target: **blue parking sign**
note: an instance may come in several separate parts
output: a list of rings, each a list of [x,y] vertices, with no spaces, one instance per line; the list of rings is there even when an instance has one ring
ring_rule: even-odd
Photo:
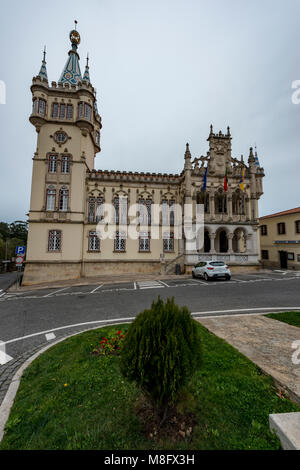
[[[17,245],[15,254],[18,256],[24,256],[26,251],[26,246],[18,246]]]

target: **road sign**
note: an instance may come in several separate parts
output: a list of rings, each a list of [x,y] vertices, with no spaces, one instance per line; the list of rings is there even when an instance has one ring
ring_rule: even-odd
[[[26,251],[26,246],[17,246],[16,249],[15,254],[18,256],[23,256],[24,258]]]
[[[21,266],[23,264],[24,260],[24,256],[17,256],[15,260],[15,262],[17,266]]]

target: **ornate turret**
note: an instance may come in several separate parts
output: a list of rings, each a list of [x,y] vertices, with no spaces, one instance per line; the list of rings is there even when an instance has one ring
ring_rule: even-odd
[[[71,85],[77,85],[79,81],[82,81],[82,77],[79,62],[80,58],[77,52],[78,46],[81,40],[80,35],[76,29],[77,21],[75,21],[75,29],[71,31],[69,36],[71,42],[72,48],[69,52],[69,57],[64,68],[60,78],[59,83],[68,83]]]

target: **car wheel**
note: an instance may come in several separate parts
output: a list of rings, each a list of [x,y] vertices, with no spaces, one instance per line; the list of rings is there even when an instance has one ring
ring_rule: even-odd
[[[204,273],[204,277],[205,281],[209,282],[207,281],[209,281],[209,277],[207,273]]]
[[[192,272],[192,277],[195,278],[196,278],[195,274],[196,273]]]
[[[229,276],[225,278],[227,279],[225,280],[230,281],[231,280],[231,276]]]

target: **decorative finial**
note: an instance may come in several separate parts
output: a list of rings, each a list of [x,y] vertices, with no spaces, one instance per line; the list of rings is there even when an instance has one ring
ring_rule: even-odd
[[[43,57],[43,62],[46,62],[46,45],[44,46]]]
[[[228,125],[227,130],[227,135],[230,136],[230,128]]]
[[[87,60],[86,67],[90,66],[89,65],[89,53],[87,53],[87,55],[86,62]]]
[[[77,26],[78,22],[77,20],[74,20],[75,26],[75,32],[77,30]]]
[[[213,126],[211,123],[210,128],[210,132],[212,135],[213,131]]]

